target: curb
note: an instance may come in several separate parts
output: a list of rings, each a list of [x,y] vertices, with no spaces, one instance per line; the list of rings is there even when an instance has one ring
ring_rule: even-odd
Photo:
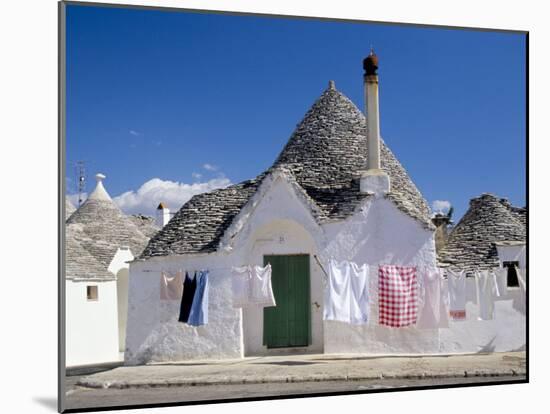
[[[510,369],[508,370],[479,370],[470,372],[466,371],[453,373],[430,373],[390,374],[376,373],[370,374],[332,375],[322,374],[302,376],[274,376],[245,378],[241,377],[207,377],[200,379],[186,378],[170,380],[124,381],[100,381],[89,378],[82,378],[75,384],[86,388],[103,389],[149,388],[160,387],[196,386],[219,385],[244,384],[279,383],[289,383],[335,381],[385,380],[388,379],[430,379],[484,377],[515,376],[526,376],[526,371],[521,369],[519,370]]]

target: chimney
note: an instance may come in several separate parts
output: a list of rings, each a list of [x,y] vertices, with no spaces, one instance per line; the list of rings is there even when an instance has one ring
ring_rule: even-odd
[[[448,214],[436,213],[431,219],[436,228],[435,234],[435,238],[436,252],[440,252],[444,247],[447,241],[448,235],[448,229],[451,224],[452,226],[451,216]]]
[[[170,211],[162,202],[158,205],[156,213],[156,218],[155,222],[158,227],[162,229],[168,222],[170,219]]]
[[[370,193],[379,196],[386,194],[390,191],[390,179],[386,172],[381,169],[380,156],[380,133],[379,110],[378,85],[379,81],[377,72],[378,68],[378,58],[372,49],[369,55],[363,62],[363,67],[365,71],[364,76],[365,107],[367,123],[367,170],[361,173],[360,188],[361,192]]]

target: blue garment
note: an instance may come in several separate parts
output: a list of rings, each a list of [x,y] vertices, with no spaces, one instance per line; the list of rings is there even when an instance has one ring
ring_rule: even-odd
[[[187,324],[194,326],[200,326],[208,323],[208,292],[209,288],[208,281],[208,270],[203,270],[198,273],[197,278],[197,286],[191,307]]]

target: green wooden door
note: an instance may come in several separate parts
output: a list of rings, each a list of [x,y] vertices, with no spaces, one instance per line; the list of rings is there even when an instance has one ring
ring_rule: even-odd
[[[264,328],[263,343],[269,348],[308,346],[311,342],[310,299],[310,280],[309,255],[271,255],[264,257],[264,265],[270,263],[272,267],[272,286],[277,306],[264,308]]]

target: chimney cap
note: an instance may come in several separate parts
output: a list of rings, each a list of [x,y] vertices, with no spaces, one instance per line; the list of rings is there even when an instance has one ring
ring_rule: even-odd
[[[167,209],[166,208],[166,206],[162,203],[164,202],[160,202],[157,208],[157,210]]]
[[[97,182],[101,182],[102,180],[106,178],[106,176],[105,175],[101,173],[97,173],[95,176],[95,177],[97,181]]]
[[[363,61],[363,67],[365,71],[365,76],[377,75],[378,65],[378,58],[371,46],[371,50],[370,53]]]

